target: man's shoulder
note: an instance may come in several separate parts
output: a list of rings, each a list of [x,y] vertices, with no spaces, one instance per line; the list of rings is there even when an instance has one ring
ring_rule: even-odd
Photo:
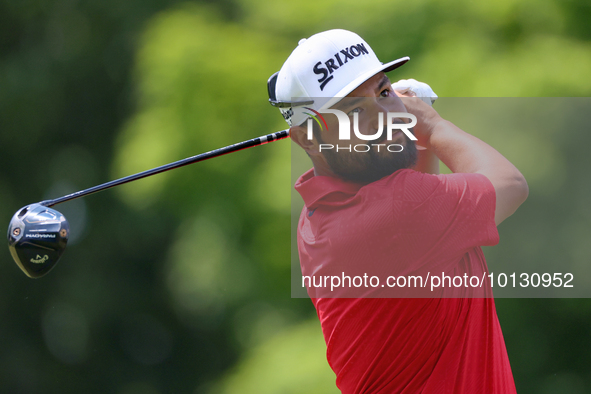
[[[376,197],[383,194],[398,199],[406,199],[409,195],[417,197],[421,196],[426,197],[432,193],[436,189],[446,180],[435,175],[420,172],[410,169],[403,169],[372,183],[365,186],[360,189],[360,193],[369,196]]]
[[[469,185],[475,187],[486,187],[491,183],[484,175],[477,173],[466,173],[430,174],[421,172],[410,169],[404,169],[398,171],[371,184],[366,186],[370,188],[386,188],[391,187],[406,188],[410,187],[431,188],[442,186],[447,186],[448,188],[453,185]]]
[[[415,215],[424,209],[417,211],[411,206],[422,207],[427,203],[446,204],[468,204],[479,200],[479,196],[487,195],[494,196],[494,188],[488,179],[483,174],[469,173],[457,173],[433,175],[408,169],[404,169],[360,189],[358,196],[361,203],[385,201],[405,210],[411,209]]]

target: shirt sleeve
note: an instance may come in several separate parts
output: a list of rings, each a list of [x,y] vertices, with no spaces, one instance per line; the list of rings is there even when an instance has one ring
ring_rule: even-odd
[[[437,179],[441,182],[436,191],[443,191],[443,206],[437,210],[451,231],[447,242],[457,245],[459,249],[467,249],[479,246],[493,246],[499,242],[499,236],[494,218],[496,206],[496,192],[490,180],[482,174],[470,173],[455,173],[457,174],[438,175]]]
[[[402,236],[409,250],[414,250],[412,258],[426,261],[455,259],[474,247],[496,245],[499,241],[499,236],[494,219],[496,203],[496,195],[493,185],[485,175],[470,173],[460,173],[440,175],[433,175],[410,171],[405,174],[394,198],[396,222],[403,228]]]

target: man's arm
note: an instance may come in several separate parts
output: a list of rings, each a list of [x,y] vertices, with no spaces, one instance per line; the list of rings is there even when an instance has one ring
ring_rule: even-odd
[[[418,97],[416,91],[420,92],[421,96],[432,97],[431,104],[437,97],[429,85],[412,79],[402,80],[392,84],[395,94],[399,97]],[[423,147],[419,147],[417,152],[418,156],[416,165],[412,169],[416,171],[437,175],[440,173],[440,166],[439,159],[434,152]],[[426,100],[421,97],[424,102]]]
[[[418,139],[417,143],[432,151],[453,173],[479,173],[485,175],[493,185],[496,193],[495,223],[498,225],[504,220],[515,212],[518,207],[525,201],[528,195],[528,186],[526,180],[516,167],[497,151],[489,145],[475,137],[463,131],[452,123],[440,117],[436,111],[418,98],[404,98],[403,101],[408,111],[417,116],[418,122],[414,129]]]
[[[416,165],[412,168],[413,170],[425,173],[437,175],[440,173],[439,164],[440,160],[433,151],[426,149],[417,151],[418,156]]]

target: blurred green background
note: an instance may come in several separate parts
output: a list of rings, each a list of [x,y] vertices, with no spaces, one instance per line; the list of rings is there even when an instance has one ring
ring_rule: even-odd
[[[585,0],[460,1],[332,1],[273,2],[266,0],[232,0],[193,2],[166,0],[43,0],[1,1],[0,9],[0,223],[7,225],[16,210],[29,203],[53,197],[286,127],[277,111],[267,104],[266,79],[280,67],[299,39],[332,27],[357,31],[384,61],[408,55],[412,61],[391,75],[391,79],[413,78],[428,82],[440,96],[578,97],[591,95],[591,4]],[[10,393],[335,393],[334,376],[325,359],[325,346],[311,301],[290,298],[290,141],[283,141],[194,165],[59,206],[72,227],[70,244],[60,263],[45,279],[29,280],[13,263],[7,249],[0,256],[0,391]],[[533,149],[516,152],[494,135],[478,135],[518,157],[525,175],[535,174],[527,203],[500,228],[502,250],[542,261],[591,261],[591,226],[588,124],[581,124],[540,157]],[[591,393],[591,302],[587,299],[499,299],[497,307],[519,393]],[[486,251],[490,266],[499,255],[495,248]]]

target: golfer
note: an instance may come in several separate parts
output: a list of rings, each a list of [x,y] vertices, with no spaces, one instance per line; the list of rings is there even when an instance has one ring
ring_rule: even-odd
[[[290,136],[310,157],[313,168],[301,176],[295,186],[305,202],[298,225],[298,247],[303,277],[312,279],[305,284],[317,312],[327,346],[327,360],[336,375],[336,384],[343,393],[515,393],[515,386],[503,337],[490,287],[476,293],[468,286],[455,287],[444,278],[485,275],[489,272],[480,246],[498,244],[497,226],[514,212],[527,199],[528,187],[523,175],[495,149],[444,119],[428,104],[429,98],[410,97],[418,87],[430,93],[428,86],[412,80],[393,86],[386,73],[404,64],[408,57],[382,64],[364,40],[356,34],[343,30],[329,30],[300,41],[281,69],[269,82],[270,102],[277,106],[290,126]],[[430,296],[425,293],[434,289],[415,289],[407,282],[403,287],[400,278],[426,278],[428,273],[444,280]],[[438,175],[439,160],[449,167],[453,174]],[[340,284],[322,283],[327,277],[339,277]],[[396,281],[384,282],[387,273]],[[350,283],[365,275],[364,282]]]

